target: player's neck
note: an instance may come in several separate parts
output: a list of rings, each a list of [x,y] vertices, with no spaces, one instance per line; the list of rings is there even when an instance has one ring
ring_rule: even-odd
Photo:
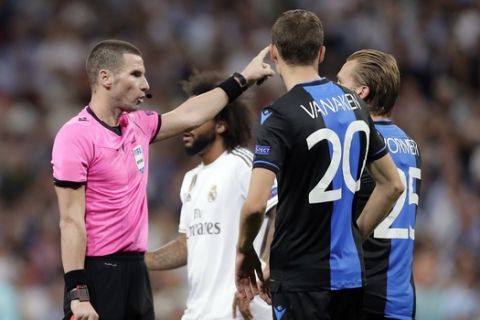
[[[290,66],[283,64],[280,71],[283,80],[286,86],[287,90],[291,89],[296,85],[302,83],[310,82],[312,81],[319,80],[320,78],[316,67],[312,65],[306,66]]]
[[[211,144],[199,155],[203,164],[208,165],[212,163],[222,155],[225,151],[226,150],[224,146],[223,139],[217,136],[217,137],[213,143]]]
[[[390,121],[390,118],[385,116],[375,115],[372,114],[371,117],[373,121]]]
[[[112,108],[109,103],[108,97],[103,96],[98,94],[92,94],[91,100],[89,104],[90,109],[94,112],[97,117],[108,125],[114,127],[119,125],[119,119],[121,112],[120,108]]]

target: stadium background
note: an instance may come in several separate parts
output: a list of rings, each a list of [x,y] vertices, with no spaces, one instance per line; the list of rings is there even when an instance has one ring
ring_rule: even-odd
[[[57,204],[51,179],[50,154],[54,134],[61,124],[80,110],[89,100],[89,88],[83,65],[89,49],[94,42],[106,38],[119,38],[133,42],[143,51],[153,98],[144,105],[165,113],[184,99],[179,82],[187,77],[193,68],[222,70],[227,74],[239,70],[260,49],[269,43],[270,26],[281,11],[298,7],[316,11],[323,21],[326,34],[327,56],[320,73],[333,79],[347,55],[360,48],[370,47],[393,53],[399,62],[402,75],[402,88],[394,114],[395,119],[420,145],[423,157],[421,202],[417,220],[415,269],[418,319],[480,319],[480,92],[480,1],[470,0],[386,1],[339,0],[317,1],[312,0],[258,1],[186,0],[168,1],[134,0],[72,1],[50,0],[2,0],[0,8],[0,320],[60,319],[63,284],[60,258]],[[152,147],[149,193],[150,205],[150,246],[155,247],[176,237],[180,205],[178,194],[183,173],[197,162],[184,154],[180,138],[174,138]],[[158,319],[178,319],[183,311],[186,291],[185,269],[153,273],[152,278]],[[285,91],[277,77],[247,95],[248,102],[257,110]]]

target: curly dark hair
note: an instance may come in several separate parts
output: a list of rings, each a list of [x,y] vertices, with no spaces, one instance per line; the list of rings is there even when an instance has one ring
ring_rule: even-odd
[[[225,122],[226,130],[222,135],[225,147],[229,152],[238,146],[247,147],[251,141],[253,124],[252,121],[252,113],[243,100],[237,99],[230,103],[217,114],[214,119],[217,123],[221,121]],[[202,94],[214,88],[226,78],[216,72],[204,72],[194,71],[187,80],[181,82],[184,92],[190,97]]]

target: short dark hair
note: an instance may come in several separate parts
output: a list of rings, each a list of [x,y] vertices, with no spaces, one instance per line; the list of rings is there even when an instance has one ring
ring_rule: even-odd
[[[97,43],[92,49],[86,60],[86,70],[91,87],[95,84],[98,73],[101,69],[106,69],[115,72],[119,70],[123,63],[123,54],[132,54],[142,56],[140,50],[130,43],[120,40],[109,39]]]
[[[281,57],[287,64],[296,65],[308,65],[313,63],[317,57],[320,49],[323,45],[324,39],[324,34],[322,22],[316,14],[312,12],[304,10],[297,9],[291,10],[285,12],[277,19],[272,28],[272,42],[279,50]]]
[[[389,54],[373,49],[364,49],[355,52],[348,57],[346,61],[356,61],[357,63],[353,72],[353,79],[357,85],[364,85],[369,87],[369,94],[365,99],[369,106],[369,110],[375,115],[384,116],[389,116],[392,110],[399,93],[400,87],[400,72],[396,60],[393,55]]]
[[[248,146],[252,137],[252,130],[253,126],[252,121],[252,114],[250,110],[241,99],[237,99],[230,103],[217,114],[214,119],[217,123],[221,121],[225,122],[226,130],[222,135],[225,147],[227,151],[231,151],[238,146],[244,147]],[[219,73],[208,71],[210,72],[202,72],[194,71],[188,80],[182,82],[182,87],[185,93],[189,96],[195,96],[206,92],[216,87],[224,78]]]

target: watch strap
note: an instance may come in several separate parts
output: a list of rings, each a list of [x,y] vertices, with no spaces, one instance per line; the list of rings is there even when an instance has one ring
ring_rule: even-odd
[[[248,87],[248,83],[245,77],[241,74],[237,72],[234,72],[232,76],[233,76],[235,80],[239,83],[241,88],[245,88]]]
[[[67,297],[68,301],[77,300],[81,302],[88,301],[90,301],[89,293],[88,288],[86,285],[77,285],[76,287],[67,292]]]

